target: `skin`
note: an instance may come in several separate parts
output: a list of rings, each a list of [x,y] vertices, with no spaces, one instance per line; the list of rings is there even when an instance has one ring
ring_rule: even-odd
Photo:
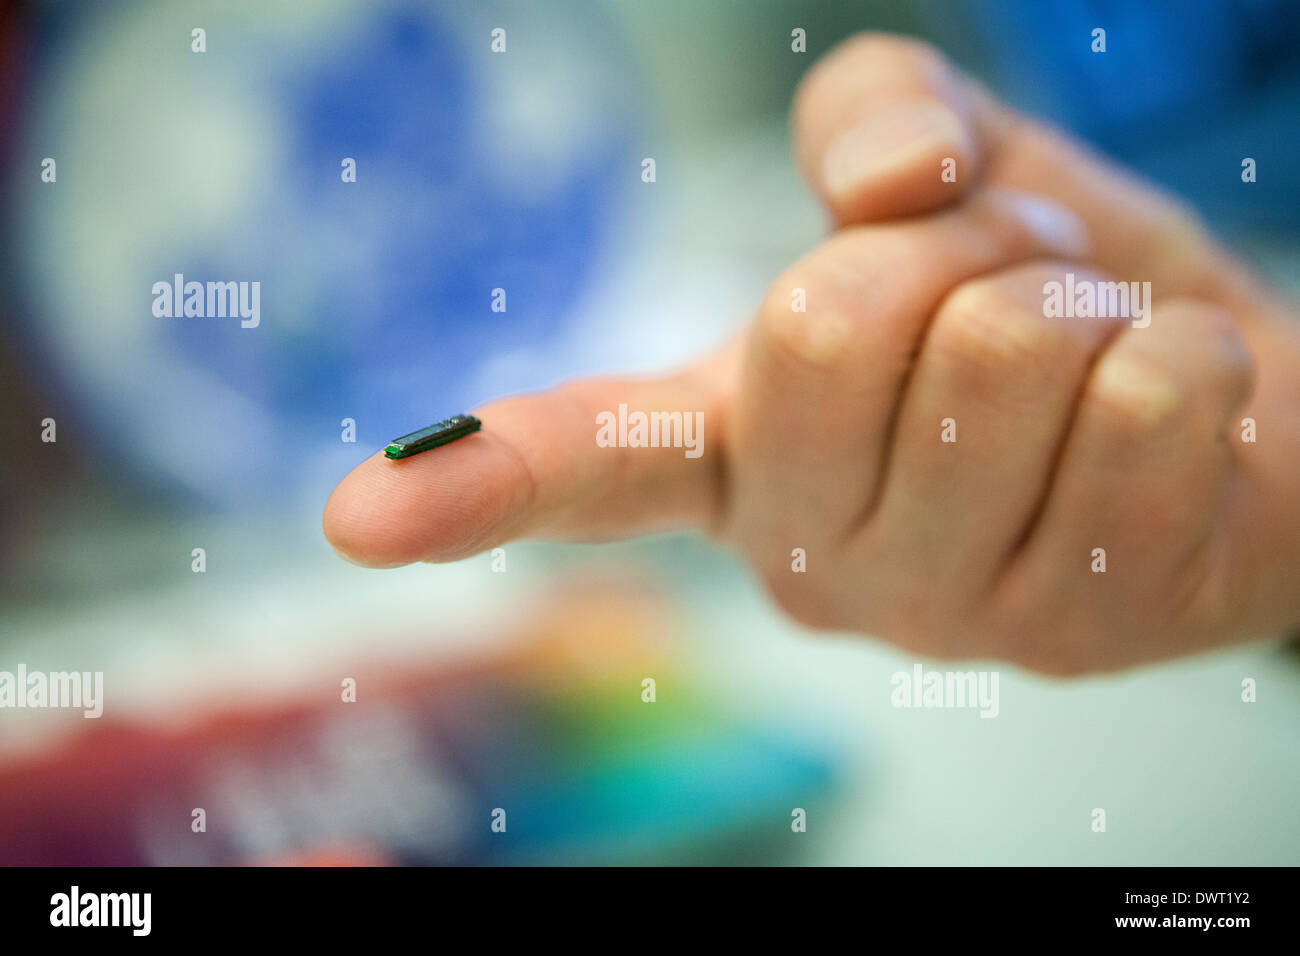
[[[810,627],[872,634],[913,652],[941,658],[991,657],[1057,676],[1113,670],[1283,631],[1300,623],[1300,329],[1296,313],[1211,240],[1187,209],[1060,134],[1007,109],[924,44],[897,37],[865,34],[846,41],[809,71],[795,99],[793,125],[797,161],[838,229],[774,283],[749,326],[715,354],[663,378],[587,380],[482,407],[483,432],[429,454],[394,463],[377,454],[349,473],[325,505],[324,534],[343,557],[369,568],[460,559],[516,539],[608,540],[670,529],[699,528],[742,552],[783,610]],[[1080,279],[1152,282],[1152,322],[1044,318],[1043,284],[1068,272]],[[703,411],[705,454],[688,460],[679,448],[598,448],[596,415],[624,403],[636,410]],[[949,156],[957,161],[957,183],[943,182],[938,171]],[[944,418],[957,422],[957,442],[939,440]],[[1240,440],[1245,417],[1257,422],[1257,442]],[[1106,574],[1092,572],[1094,548],[1106,549]],[[807,552],[807,572],[792,572],[794,548]],[[791,309],[795,288],[806,290],[806,312]]]

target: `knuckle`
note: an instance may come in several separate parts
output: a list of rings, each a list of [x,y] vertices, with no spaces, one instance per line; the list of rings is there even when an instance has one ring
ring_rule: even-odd
[[[756,322],[764,336],[772,345],[781,360],[796,366],[832,367],[853,332],[853,320],[846,298],[836,284],[827,282],[825,276],[807,267],[796,267],[781,278],[769,290],[759,306]]]
[[[1103,429],[1117,441],[1127,444],[1139,443],[1162,432],[1188,414],[1192,395],[1179,376],[1160,363],[1129,354],[1112,353],[1101,361],[1086,385],[1081,404],[1083,410],[1097,421]]]
[[[1005,382],[1013,377],[1037,379],[1052,373],[1053,337],[1043,320],[1020,298],[1012,294],[997,280],[977,280],[961,285],[947,297],[936,315],[929,348],[937,351],[945,366],[958,376]]]
[[[848,359],[849,346],[869,310],[863,294],[870,284],[870,277],[863,264],[864,235],[858,232],[840,234],[814,253],[790,268],[768,289],[757,311],[756,323],[783,357],[798,365],[828,368]],[[874,265],[869,274],[877,274]]]

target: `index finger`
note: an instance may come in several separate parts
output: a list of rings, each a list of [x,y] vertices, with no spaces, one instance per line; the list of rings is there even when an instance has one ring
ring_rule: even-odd
[[[729,366],[725,352],[707,366],[659,379],[610,379],[575,382],[544,393],[500,400],[473,412],[484,423],[481,431],[437,449],[394,462],[379,452],[359,465],[333,490],[321,520],[326,538],[348,560],[367,567],[394,567],[418,561],[453,561],[519,538],[603,540],[673,528],[707,525],[718,507],[722,455],[718,438],[723,380]],[[657,446],[639,444],[654,437]]]

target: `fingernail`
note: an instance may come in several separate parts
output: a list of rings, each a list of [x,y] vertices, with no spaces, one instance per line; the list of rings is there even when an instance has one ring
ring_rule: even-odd
[[[834,139],[824,154],[822,170],[823,187],[833,196],[846,195],[869,183],[942,151],[944,156],[969,157],[971,153],[969,137],[964,126],[951,109],[929,100],[896,106],[870,116]],[[934,173],[937,181],[941,170],[936,166]]]
[[[999,205],[1017,218],[1047,247],[1069,257],[1087,256],[1090,246],[1089,232],[1083,221],[1069,208],[1053,200],[1038,195],[1002,187],[989,186],[982,191],[983,199]]]

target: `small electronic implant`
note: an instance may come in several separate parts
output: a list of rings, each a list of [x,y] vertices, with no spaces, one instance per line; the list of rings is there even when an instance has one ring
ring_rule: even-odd
[[[482,424],[479,419],[471,415],[459,414],[393,440],[386,446],[384,453],[390,459],[397,460],[444,445],[480,430]]]

